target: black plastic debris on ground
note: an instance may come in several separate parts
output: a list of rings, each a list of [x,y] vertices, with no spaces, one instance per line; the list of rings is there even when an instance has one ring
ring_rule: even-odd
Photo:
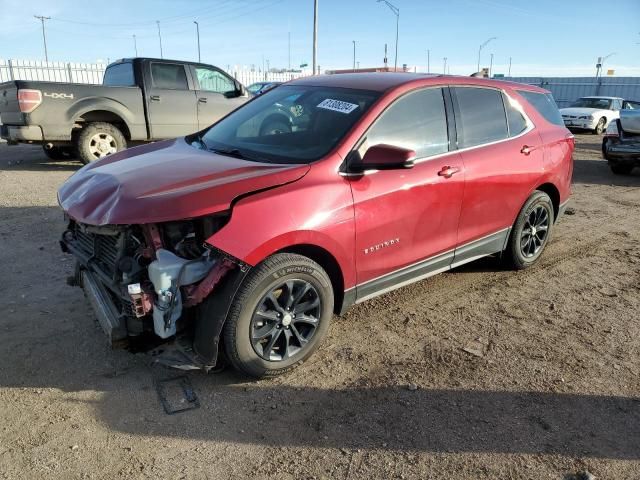
[[[158,394],[161,403],[166,413],[170,415],[198,408],[200,407],[200,403],[190,382],[186,376],[178,376],[154,381],[156,390]]]

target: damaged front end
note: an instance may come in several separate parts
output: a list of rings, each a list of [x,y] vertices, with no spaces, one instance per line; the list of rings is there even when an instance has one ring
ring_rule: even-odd
[[[237,289],[249,268],[246,264],[206,244],[205,240],[225,225],[229,218],[228,214],[218,214],[195,219],[157,224],[92,226],[70,220],[60,242],[63,251],[74,255],[77,261],[74,276],[70,278],[70,284],[81,286],[112,346],[138,349],[144,344],[149,348],[177,339],[181,349],[183,362],[193,368],[212,369],[217,363],[219,337],[230,306]]]

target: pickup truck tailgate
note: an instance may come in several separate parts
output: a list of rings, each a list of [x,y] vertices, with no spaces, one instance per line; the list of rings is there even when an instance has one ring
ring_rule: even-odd
[[[0,123],[7,125],[25,125],[25,121],[24,114],[20,112],[17,96],[18,87],[16,82],[7,82],[5,83],[0,83]]]

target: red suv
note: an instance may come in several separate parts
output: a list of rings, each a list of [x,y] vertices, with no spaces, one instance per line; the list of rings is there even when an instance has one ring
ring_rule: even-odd
[[[207,369],[215,367],[220,352],[239,370],[256,377],[281,373],[305,361],[319,346],[334,313],[340,314],[351,305],[488,255],[499,254],[518,270],[536,263],[569,199],[574,143],[549,92],[532,86],[474,78],[384,73],[317,76],[292,81],[253,99],[207,129],[190,136],[137,147],[111,155],[78,171],[59,189],[59,201],[70,221],[60,244],[78,260],[72,283],[82,286],[100,322],[114,344],[129,343],[145,334],[177,341],[186,363]]]

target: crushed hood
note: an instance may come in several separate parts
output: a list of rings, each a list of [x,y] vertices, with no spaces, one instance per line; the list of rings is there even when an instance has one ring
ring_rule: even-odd
[[[182,138],[144,145],[120,152],[83,167],[63,184],[58,191],[58,200],[64,211],[76,221],[92,225],[152,223],[196,217],[222,211],[228,209],[235,198],[241,195],[293,182],[303,177],[309,170],[309,165],[286,165],[255,162],[219,155],[192,147]]]

